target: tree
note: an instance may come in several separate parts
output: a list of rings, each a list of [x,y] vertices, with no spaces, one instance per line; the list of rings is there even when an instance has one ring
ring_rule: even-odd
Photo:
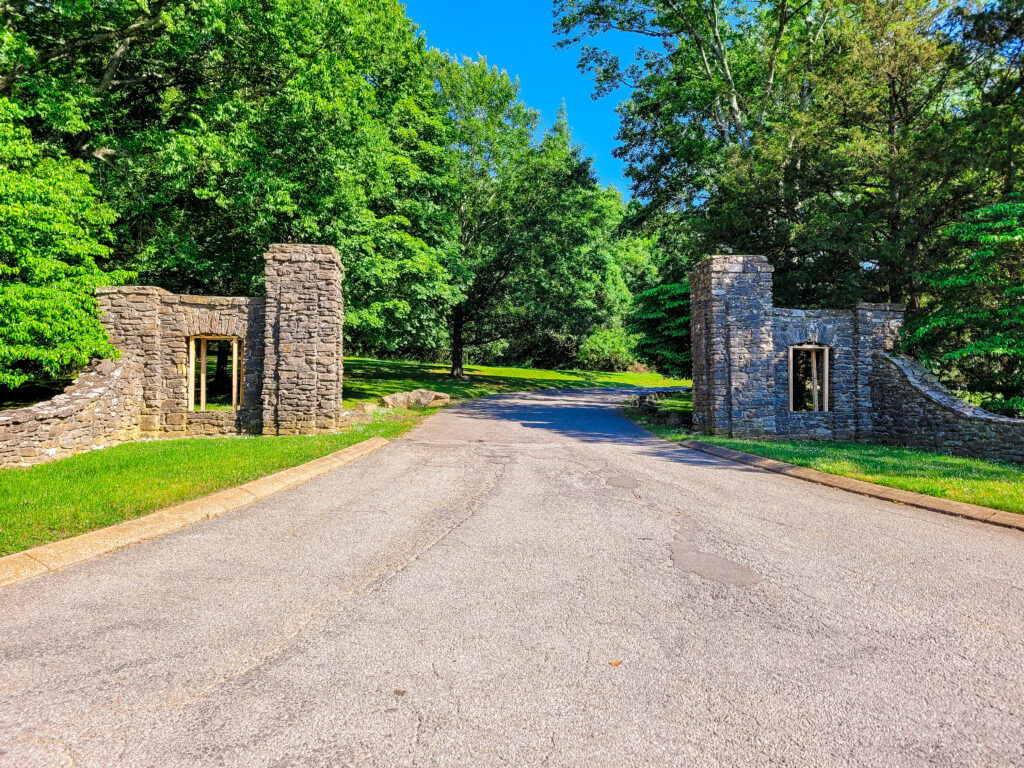
[[[560,0],[558,25],[567,46],[608,31],[625,30],[657,41],[661,50],[643,51],[639,62],[625,68],[614,56],[585,46],[580,65],[595,72],[599,93],[621,84],[632,90],[621,110],[620,156],[627,160],[634,189],[651,211],[685,211],[700,239],[696,244],[702,253],[724,251],[765,253],[776,268],[778,299],[786,304],[817,306],[883,299],[921,304],[919,275],[944,258],[941,230],[999,187],[999,171],[989,163],[972,114],[999,65],[990,45],[982,55],[967,56],[962,39],[950,29],[955,4],[948,0],[844,0],[778,0],[738,6],[715,0]]]
[[[947,382],[958,388],[988,394],[986,407],[1015,415],[1024,415],[1024,198],[1015,193],[1005,201],[978,209],[947,229],[947,234],[957,245],[952,260],[925,277],[934,295],[912,327],[908,343],[922,359],[942,369]]]
[[[97,189],[121,214],[114,227],[117,262],[138,271],[141,279],[175,291],[250,294],[262,291],[262,252],[270,242],[313,241],[338,246],[346,267],[347,335],[350,347],[379,351],[442,345],[450,297],[449,280],[443,264],[456,235],[449,209],[450,180],[442,119],[428,54],[398,0],[159,0],[150,4],[58,2],[45,4],[26,1],[4,4],[5,32],[0,41],[0,58],[11,63],[0,89],[22,105],[35,137],[62,144],[68,154],[91,163]]]
[[[84,163],[68,159],[34,142],[28,129],[21,124],[22,112],[7,99],[0,98],[0,385],[12,389],[39,375],[63,376],[88,363],[90,358],[115,354],[99,321],[94,288],[127,279],[126,273],[101,271],[96,262],[110,253],[103,241],[114,218],[113,210],[99,201]]]
[[[490,67],[485,59],[456,61],[438,60],[439,91],[447,113],[457,180],[455,208],[460,235],[458,249],[447,266],[458,296],[450,318],[452,376],[463,377],[465,348],[505,343],[515,335],[520,340],[556,307],[565,321],[578,316],[596,297],[589,287],[605,278],[603,255],[589,245],[605,207],[604,194],[596,184],[590,163],[572,143],[565,113],[539,142],[532,141],[539,115],[519,100],[519,87],[506,73]]]

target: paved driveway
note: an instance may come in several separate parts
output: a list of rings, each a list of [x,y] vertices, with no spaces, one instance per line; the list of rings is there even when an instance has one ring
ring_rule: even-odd
[[[0,766],[614,766],[1007,766],[1024,764],[1024,534],[889,504],[734,465],[652,439],[617,413],[623,392],[567,392],[493,398],[446,410],[379,452],[315,481],[204,524],[0,591]]]

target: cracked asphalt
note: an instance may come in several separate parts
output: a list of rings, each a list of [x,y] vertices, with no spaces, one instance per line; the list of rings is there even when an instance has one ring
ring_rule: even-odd
[[[626,392],[589,390],[502,396],[451,407],[369,457],[223,517],[0,591],[0,766],[648,766],[1024,766],[1024,535],[1014,531],[873,500],[746,467],[660,442],[625,419],[617,409]]]

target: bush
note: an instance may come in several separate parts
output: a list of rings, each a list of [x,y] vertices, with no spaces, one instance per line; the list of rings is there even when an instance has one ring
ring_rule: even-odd
[[[624,371],[637,364],[636,347],[638,335],[629,334],[620,326],[599,328],[584,340],[577,355],[576,363],[585,370],[611,371],[619,372]]]

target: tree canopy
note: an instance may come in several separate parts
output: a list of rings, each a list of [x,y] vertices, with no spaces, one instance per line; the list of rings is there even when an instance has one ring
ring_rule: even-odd
[[[687,247],[667,249],[681,274],[700,256],[713,252],[762,253],[776,266],[776,299],[786,306],[847,306],[858,300],[907,302],[912,321],[952,298],[930,276],[960,258],[947,229],[972,218],[971,211],[998,202],[1017,187],[1021,142],[1024,14],[1020,0],[968,6],[948,0],[771,0],[746,4],[727,0],[556,0],[556,25],[564,46],[580,46],[580,67],[594,74],[598,95],[626,87],[630,96],[620,106],[619,156],[628,163],[628,174],[651,231],[658,232],[665,215],[675,216]],[[663,285],[639,302],[644,318],[671,317],[680,293]],[[627,34],[640,41],[636,60],[624,61],[594,43],[607,34]],[[976,386],[948,367],[948,383]],[[1003,299],[990,292],[983,300],[991,305]]]
[[[467,361],[563,366],[625,367],[642,362],[675,374],[688,371],[688,270],[705,254],[724,251],[764,253],[775,266],[777,301],[789,306],[846,306],[858,300],[906,301],[911,307],[906,346],[958,388],[1013,409],[1023,395],[1021,327],[1014,314],[1021,286],[1015,237],[1024,113],[1024,5],[1018,0],[967,5],[946,0],[554,0],[555,31],[594,77],[596,95],[621,93],[618,157],[625,159],[634,199],[600,186],[563,110],[542,132],[540,114],[521,99],[518,82],[485,58],[456,60],[431,49],[398,0],[117,0],[105,2],[14,0],[0,7],[0,386],[75,371],[94,356],[111,354],[92,299],[95,286],[131,278],[179,292],[260,294],[263,250],[271,242],[307,241],[336,245],[346,265],[346,342],[354,352],[450,361],[457,376]],[[604,35],[626,35],[637,42],[637,56],[623,61],[601,47]]]

